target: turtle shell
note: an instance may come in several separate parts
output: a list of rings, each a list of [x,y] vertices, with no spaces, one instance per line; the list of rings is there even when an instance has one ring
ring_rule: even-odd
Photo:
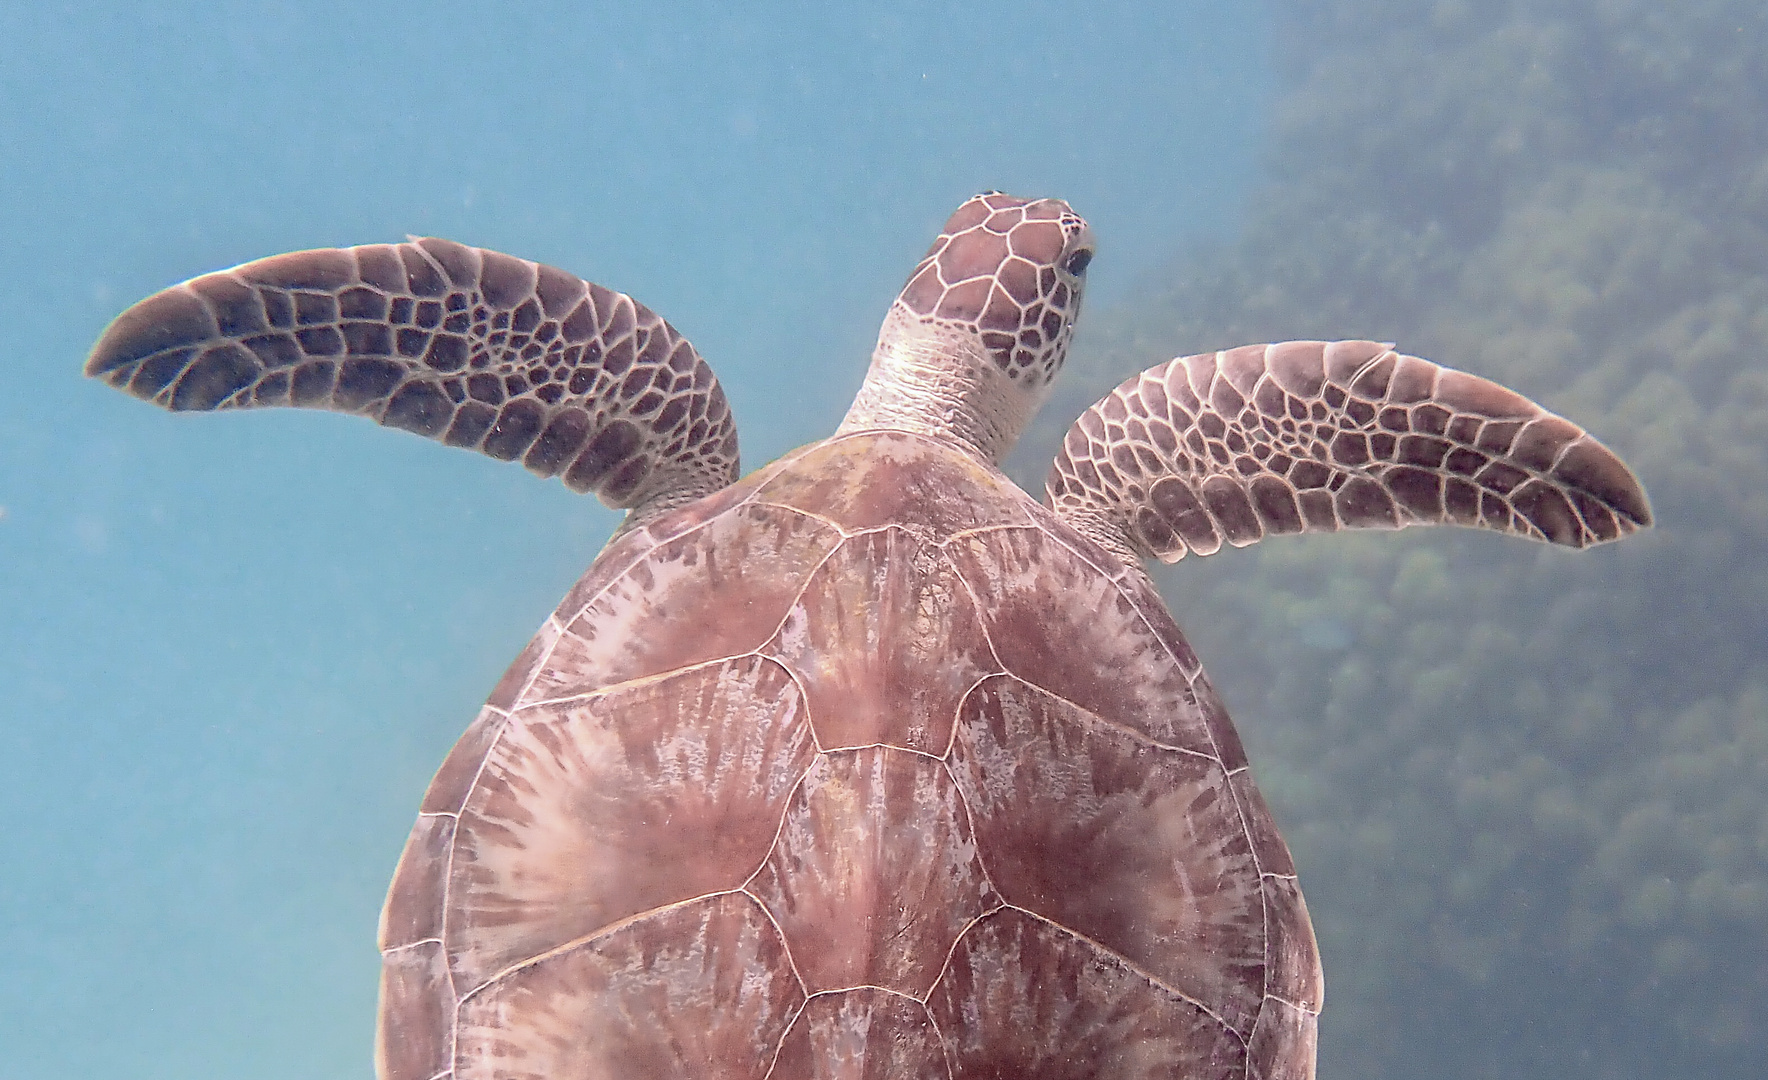
[[[1139,568],[1124,567],[964,450],[917,435],[874,431],[825,441],[619,538],[604,551],[519,658],[432,781],[384,909],[380,1070],[392,1080],[508,1078],[1140,1078],[1282,1077],[1309,1074],[1322,987],[1316,947],[1289,854],[1251,780],[1237,735],[1193,654]]]

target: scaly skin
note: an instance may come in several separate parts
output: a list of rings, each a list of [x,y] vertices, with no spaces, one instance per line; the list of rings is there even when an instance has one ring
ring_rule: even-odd
[[[1129,563],[1151,556],[1166,562],[1231,546],[1246,546],[1272,534],[1449,524],[1486,528],[1578,548],[1617,539],[1652,523],[1643,488],[1622,462],[1581,428],[1495,383],[1368,342],[1286,342],[1183,357],[1135,375],[1089,409],[1070,427],[1045,488],[1055,511]]]
[[[989,191],[964,202],[952,216],[886,315],[865,382],[838,431],[909,430],[944,438],[970,447],[994,464],[1009,450],[1046,396],[1048,387],[1064,362],[1084,289],[1084,271],[1094,252],[1088,225],[1060,199],[1027,200]]]
[[[1324,981],[1292,860],[1258,791],[1227,713],[1141,566],[1280,533],[1432,523],[1475,525],[1582,548],[1649,525],[1646,496],[1626,466],[1579,428],[1500,386],[1365,342],[1295,342],[1180,358],[1133,377],[1079,418],[1050,473],[1047,510],[1008,482],[995,463],[1020,434],[1064,360],[1093,248],[1089,227],[1064,203],[988,192],[960,205],[889,311],[864,385],[837,434],[737,482],[736,430],[710,369],[670,327],[631,299],[535,264],[438,240],[282,255],[174,287],[125,312],[95,347],[87,372],[175,411],[288,404],[350,412],[530,467],[633,513],[516,661],[435,776],[396,872],[380,927],[384,967],[376,1070],[384,1080],[632,1080],[689,1075],[767,1080],[1038,1077],[1042,1080],[1301,1080],[1312,1077]]]
[[[175,412],[286,405],[351,413],[506,461],[518,459],[539,476],[559,475],[576,492],[595,491],[609,506],[633,509],[637,520],[728,486],[738,475],[736,427],[717,380],[693,347],[662,319],[628,297],[547,266],[443,240],[423,239],[408,243],[304,251],[267,258],[173,286],[134,306],[113,322],[92,351],[85,373]]]

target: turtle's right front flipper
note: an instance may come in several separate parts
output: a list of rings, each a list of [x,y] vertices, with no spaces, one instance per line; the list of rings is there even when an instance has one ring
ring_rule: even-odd
[[[1071,427],[1048,477],[1047,496],[1055,512],[1127,561],[1150,555],[1172,563],[1188,551],[1207,556],[1225,543],[1243,547],[1271,534],[1445,524],[1483,527],[1577,548],[1618,538],[1652,523],[1644,488],[1620,459],[1579,427],[1500,385],[1367,341],[1262,344],[1175,359],[1131,378],[1085,412]]]
[[[400,244],[312,250],[266,258],[166,289],[124,312],[104,333],[86,364],[86,373],[173,411],[294,405],[350,413],[524,466],[642,516],[692,500],[731,483],[739,472],[735,423],[715,377],[690,344],[662,319],[630,298],[548,266],[435,238]]]

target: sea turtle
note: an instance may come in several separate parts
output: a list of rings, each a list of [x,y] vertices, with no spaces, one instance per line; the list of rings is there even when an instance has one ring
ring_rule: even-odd
[[[888,312],[864,385],[835,434],[739,479],[735,425],[713,373],[675,329],[629,298],[550,267],[437,239],[282,255],[188,281],[130,308],[96,344],[87,373],[174,411],[290,404],[352,413],[552,474],[629,512],[621,528],[509,670],[433,779],[383,910],[378,1073],[389,1080],[508,1078],[1280,1078],[1312,1076],[1323,978],[1296,874],[1220,701],[1142,566],[1281,533],[1439,523],[1481,526],[1579,548],[1650,524],[1644,492],[1624,464],[1579,428],[1496,384],[1364,341],[1269,344],[1179,358],[1132,377],[1073,423],[1038,504],[997,468],[1063,363],[1094,244],[1088,225],[1063,202],[986,192],[961,204]]]

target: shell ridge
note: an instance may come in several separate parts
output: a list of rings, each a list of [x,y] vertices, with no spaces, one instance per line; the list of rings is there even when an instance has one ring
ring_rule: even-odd
[[[763,1080],[771,1080],[777,1067],[780,1055],[783,1050],[786,1040],[799,1021],[808,1005],[812,995],[805,994],[803,999],[795,1007],[790,1018],[782,1029],[779,1037],[775,1042]],[[800,982],[801,990],[804,985]]]
[[[1232,783],[1227,783],[1226,786],[1234,800],[1236,814],[1250,849],[1254,867],[1258,870],[1261,878],[1266,875],[1259,852],[1256,835],[1247,819],[1247,808],[1243,805],[1239,795]],[[1248,768],[1248,780],[1252,780]],[[1268,941],[1269,925],[1266,929]]]
[[[520,691],[512,700],[526,705],[523,699],[531,690],[569,630],[569,626],[580,618],[617,584],[628,576],[635,566],[653,556],[657,549],[667,543],[702,532],[729,515],[757,502],[756,492],[752,491],[716,514],[666,537],[659,535],[654,527],[661,519],[654,519],[638,527],[635,531],[651,541],[640,550],[633,552],[617,572],[612,573],[599,589],[583,599],[580,605],[571,612],[568,619],[560,619],[560,610],[555,610],[542,625],[543,631],[549,623],[559,628],[553,640],[531,669]],[[617,535],[604,548],[604,552],[625,537]],[[592,570],[601,557],[599,553],[591,565]]]
[[[756,653],[777,641],[792,613],[802,605],[806,593],[819,572],[850,540],[851,536],[835,526],[841,538],[825,552],[805,574],[793,596],[786,604],[779,620],[765,638],[752,650]],[[825,520],[813,514],[807,514],[790,507],[783,507],[811,520]],[[763,654],[790,672],[790,668],[782,661],[770,654]],[[800,683],[800,691],[804,688],[793,672],[794,683]],[[807,716],[809,706],[806,698]]]
[[[1057,921],[1028,908],[1005,901],[997,910],[1011,909],[1055,929],[1059,932],[1094,949],[1101,957],[1194,1007],[1207,1016],[1244,1046],[1247,1040],[1215,1010],[1148,971],[1117,950],[1105,945],[1085,934],[1074,930]]]
[[[611,683],[580,692],[524,702],[516,712],[526,712],[536,709],[569,705],[586,705],[598,699],[640,687],[666,681],[682,675],[720,666],[752,657],[759,661],[771,663],[780,668],[797,683],[795,674],[775,657],[761,652],[757,648],[742,652],[730,653]]]
[[[824,757],[824,752],[818,749],[782,798],[782,807],[773,838],[761,856],[755,868],[743,880],[737,888],[753,898],[766,910],[766,905],[756,893],[750,891],[755,880],[766,868],[780,841],[793,800],[802,789],[811,772]],[[800,981],[808,995],[808,986],[800,977]],[[773,914],[769,911],[770,920]]]
[[[653,554],[662,544],[646,529],[643,534],[652,539],[651,545],[636,553],[596,591],[583,599],[580,605],[570,612],[569,618],[560,618],[560,613],[556,610],[549,618],[561,625],[560,639],[569,631],[569,626],[580,618],[616,584],[628,576],[635,566]],[[683,531],[669,539],[674,540],[700,532],[721,518],[722,514]],[[536,665],[536,675],[557,648],[556,640],[548,649],[541,663]],[[531,686],[535,676],[531,676],[523,692]]]
[[[966,577],[957,560],[948,558],[953,578],[963,587],[972,605],[972,610],[978,613],[978,629],[993,661],[996,669],[995,674],[1007,673],[1009,669],[1002,659],[987,625],[987,620],[980,617],[980,613],[987,609],[975,587]],[[950,541],[938,546],[943,554],[950,550]],[[985,680],[991,675],[978,680],[978,685]],[[954,733],[957,726],[954,719]],[[961,711],[962,698],[959,707]]]
[[[973,928],[985,919],[1010,905],[1003,899],[994,906],[972,917],[956,935],[948,946],[946,955],[938,972],[921,998],[917,999],[924,1005],[932,996],[943,980],[958,946]],[[997,889],[995,895],[1000,895]]]
[[[988,676],[985,678],[1009,678],[1037,693],[1070,706],[1081,720],[1105,730],[1125,736],[1141,744],[1158,750],[1171,752],[1202,760],[1223,769],[1224,780],[1228,774],[1219,755],[1163,742],[1133,728],[1092,711],[1065,696],[1009,671]]]
[[[1006,532],[1015,530],[1041,533],[1091,569],[1101,578],[1109,582],[1122,598],[1129,602],[1135,616],[1177,671],[1184,674],[1188,667],[1154,628],[1145,610],[1146,605],[1139,603],[1122,581],[1102,569],[1098,564],[1044,523],[1035,521],[1031,524],[1023,526],[999,526],[990,531]],[[1203,728],[1214,755],[1205,755],[1226,769],[1226,758],[1209,727],[1206,723]],[[1003,663],[996,651],[995,659],[1002,672],[1015,675],[1023,682],[1064,701],[1069,700],[1019,676]],[[953,573],[971,593],[979,611],[985,610],[977,599],[974,588],[954,561]],[[985,624],[982,629],[992,653],[994,646]],[[1192,677],[1186,676],[1188,684],[1193,681]]]
[[[1123,599],[1129,602],[1137,620],[1148,630],[1151,637],[1179,672],[1184,673],[1187,667],[1152,624],[1144,607],[1119,578],[1107,572],[1074,545],[1042,522],[1032,526],[1039,529],[1054,542],[1070,552],[1075,557],[1094,569],[1099,575],[1109,581]],[[1226,758],[1209,725],[1203,724],[1203,730],[1214,752],[1213,759],[1226,770]],[[1144,575],[1138,584],[1148,581]],[[1195,681],[1188,676],[1187,683]]]
[[[826,749],[822,746],[815,724],[808,691],[799,673],[777,656],[760,652],[774,637],[770,638],[750,654],[760,660],[771,663],[783,672],[794,688],[802,705],[806,728],[809,734],[814,752],[811,764],[826,753]],[[808,774],[809,764],[801,777]],[[780,632],[776,629],[775,636]]]
[[[959,725],[955,716],[946,755],[937,759],[951,785],[951,791],[963,816],[964,835],[975,863],[982,877],[983,896],[994,895],[1004,901],[1004,895],[997,885],[984,854],[976,830],[977,816],[966,795],[959,777],[953,772],[949,758],[951,746],[955,741]],[[930,983],[926,993],[930,997],[933,987],[937,986],[950,959],[951,950],[976,921],[997,908],[991,908],[974,918],[954,936],[939,972]],[[957,708],[957,717],[961,717],[964,700],[992,675],[978,680],[960,699]]]
[[[872,983],[858,983],[850,985],[823,989],[808,994],[806,999],[838,995],[860,990],[874,991],[902,998],[905,1000],[920,1003],[920,999],[911,994],[885,986]]]
[[[1263,961],[1261,975],[1261,1000],[1254,1014],[1254,1026],[1265,1007],[1265,1000],[1272,997],[1274,959],[1272,945],[1275,938],[1271,905],[1264,888],[1264,874],[1261,867],[1257,892],[1261,914],[1261,936],[1260,951]],[[1243,831],[1246,835],[1255,867],[1260,867],[1259,853],[1246,820],[1244,808],[1230,786],[1230,794],[1234,796],[1237,812],[1240,817]]]
[[[767,857],[771,855],[778,842],[780,830],[776,830],[775,838],[759,867],[734,891],[742,893],[759,908],[778,936],[783,954],[804,999],[795,1013],[792,1021],[787,1024],[781,1035],[782,1044],[786,1032],[788,1032],[812,994],[798,967],[791,948],[791,943],[783,928],[767,904],[749,888],[750,884],[766,865]],[[794,795],[810,770],[808,766],[793,789]],[[785,814],[783,810],[780,827],[783,831]],[[789,806],[791,794],[786,798]]]
[[[441,877],[439,926],[438,933],[441,944],[442,964],[448,990],[454,1001],[454,1019],[450,1026],[450,1040],[449,1061],[454,1062],[457,1053],[460,1022],[460,1007],[465,998],[459,991],[455,978],[454,966],[449,955],[450,914],[453,908],[451,897],[456,858],[461,842],[461,832],[458,826],[450,837],[447,857]],[[510,727],[513,711],[494,710],[504,714],[496,732],[487,743],[485,751],[474,771],[473,778],[466,787],[457,813],[467,805],[480,782],[493,753]]]
[[[948,1040],[936,1017],[924,1001],[918,1001],[939,1046],[947,1080],[955,1080],[951,1058],[952,1050]],[[945,974],[943,965],[940,972],[940,978]],[[933,993],[931,987],[928,992],[929,996]],[[938,986],[937,977],[933,985]]]
[[[757,655],[777,634],[818,567],[845,542],[836,529],[791,507],[744,499],[634,556],[568,612],[565,628],[537,660],[527,694],[543,679],[551,683],[553,692],[570,689],[566,697],[684,671],[710,661]],[[754,625],[743,625],[743,633],[711,638],[725,651],[712,656],[694,651],[708,638],[700,612],[675,613],[676,624],[664,642],[691,646],[685,654],[678,648],[675,655],[648,653],[637,646],[648,638],[637,629],[658,614],[656,603],[675,589],[691,589],[705,571],[692,568],[701,557],[715,563],[736,558],[716,542],[730,537],[713,536],[696,545],[695,537],[721,523],[729,524],[727,532],[740,537],[758,526],[798,532],[794,540],[813,550],[827,544],[831,546],[807,566],[791,594],[770,596],[767,603],[784,605],[779,621],[765,625],[766,607],[756,608]],[[554,661],[564,647],[582,655],[561,665]],[[597,575],[595,563],[573,590]],[[661,578],[645,571],[662,566],[669,571]],[[594,609],[611,595],[615,601],[599,612]],[[574,628],[590,622],[589,637]],[[787,577],[780,579],[781,593],[793,582]],[[740,520],[733,518],[747,510],[758,512]]]
[[[940,756],[940,760],[949,764],[956,739],[956,734],[960,726],[958,722],[962,715],[964,704],[985,682],[1009,673],[1003,671],[995,671],[980,676],[960,695],[957,703],[954,707],[951,726],[945,749]]]
[[[996,523],[968,528],[954,532],[947,537],[945,544],[974,538],[980,536],[998,532],[1036,528],[1035,524],[1021,523]]]
[[[521,703],[526,695],[530,693],[536,681],[550,660],[567,631],[568,624],[560,622],[556,611],[550,613],[537,632],[536,636],[550,628],[556,628],[551,641],[524,678],[522,685],[512,700],[513,703]]]
[[[650,908],[608,923],[591,932],[544,950],[494,972],[460,997],[459,1004],[463,1005],[466,1001],[515,973],[535,966],[555,957],[592,944],[639,923],[700,903],[726,896],[740,895],[753,903],[756,897],[740,888],[715,890]]]
[[[851,532],[834,520],[823,515],[784,503],[769,499],[760,498],[758,494],[740,505],[764,506],[794,513],[800,516],[820,522],[842,537],[843,542],[854,537],[873,530],[861,530],[857,532]]]
[[[1274,963],[1272,944],[1274,938],[1271,906],[1263,884],[1265,877],[1278,877],[1264,870],[1257,837],[1248,818],[1248,813],[1235,784],[1227,781],[1224,786],[1233,800],[1236,814],[1254,866],[1259,876],[1259,885],[1256,891],[1261,913],[1261,934],[1260,951],[1263,961],[1261,976],[1261,992],[1266,997],[1270,996]],[[1264,1009],[1262,1001],[1254,1017]],[[1249,766],[1242,766],[1248,773],[1248,779],[1251,780]]]
[[[840,753],[854,753],[869,750],[900,752],[918,756],[937,762],[944,763],[944,757],[930,752],[879,740],[867,743],[850,745],[832,746],[820,749],[821,753],[831,754]]]

